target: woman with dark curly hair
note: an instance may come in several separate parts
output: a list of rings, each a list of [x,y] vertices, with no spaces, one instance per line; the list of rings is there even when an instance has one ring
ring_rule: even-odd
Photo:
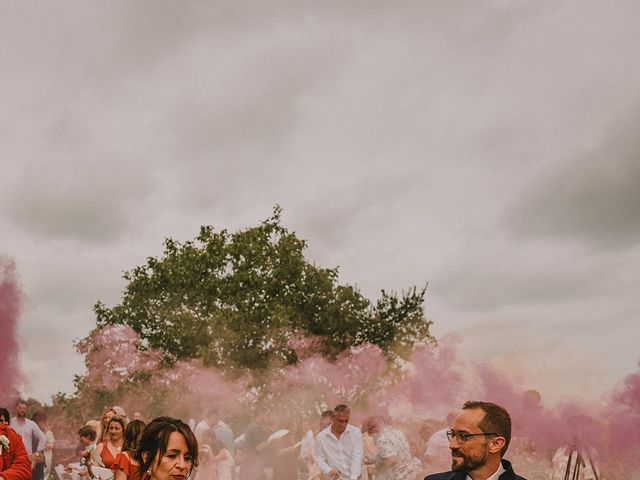
[[[135,460],[140,464],[141,478],[145,480],[186,480],[190,475],[192,471],[198,464],[198,446],[196,438],[188,425],[178,419],[167,417],[158,417],[150,422],[145,428],[140,438],[135,456]]]

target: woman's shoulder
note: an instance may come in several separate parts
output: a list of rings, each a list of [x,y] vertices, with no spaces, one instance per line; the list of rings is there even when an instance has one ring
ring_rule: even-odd
[[[118,453],[115,457],[111,467],[114,471],[118,469],[123,470],[128,473],[128,472],[132,465],[131,458],[128,452],[124,451]]]

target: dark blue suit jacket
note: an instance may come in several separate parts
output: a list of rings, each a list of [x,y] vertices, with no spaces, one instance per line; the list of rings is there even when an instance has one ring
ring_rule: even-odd
[[[429,475],[425,477],[425,480],[465,480],[466,478],[467,472],[463,471],[450,471],[448,472],[438,473]],[[505,470],[500,476],[498,480],[527,480],[515,474],[512,467],[511,463],[505,459],[501,460],[502,465]]]

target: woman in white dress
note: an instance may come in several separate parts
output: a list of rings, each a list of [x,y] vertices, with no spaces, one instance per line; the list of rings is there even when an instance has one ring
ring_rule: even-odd
[[[51,472],[53,455],[53,450],[55,442],[54,434],[49,427],[47,421],[47,415],[43,412],[39,411],[34,414],[34,420],[40,429],[45,433],[46,439],[44,454],[44,459],[45,463],[44,470],[44,479],[46,480]]]

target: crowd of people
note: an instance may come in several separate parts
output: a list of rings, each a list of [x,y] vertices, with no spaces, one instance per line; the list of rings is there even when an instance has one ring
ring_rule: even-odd
[[[192,420],[186,422],[168,417],[158,417],[146,423],[138,411],[130,419],[122,408],[116,406],[105,409],[100,420],[90,420],[78,430],[78,446],[69,462],[55,470],[61,480],[69,480],[59,473],[74,474],[68,478],[97,478],[101,480],[309,480],[419,480],[467,480],[467,475],[474,480],[514,480],[522,478],[515,474],[510,463],[503,458],[511,441],[511,421],[506,409],[489,402],[466,402],[461,409],[451,413],[445,422],[398,423],[388,416],[368,416],[357,425],[352,422],[351,409],[346,405],[338,405],[306,423],[288,418],[287,412],[274,413],[265,409],[256,409],[252,419],[241,432],[235,432],[215,408],[204,409],[200,422]],[[20,399],[16,405],[16,415],[10,418],[7,409],[0,409],[2,461],[0,468],[0,480],[44,480],[50,472],[54,438],[42,413],[36,413],[31,420],[26,417],[26,404]],[[592,461],[580,471],[571,466],[571,452],[565,452],[567,469],[548,476],[552,480],[601,480]]]

